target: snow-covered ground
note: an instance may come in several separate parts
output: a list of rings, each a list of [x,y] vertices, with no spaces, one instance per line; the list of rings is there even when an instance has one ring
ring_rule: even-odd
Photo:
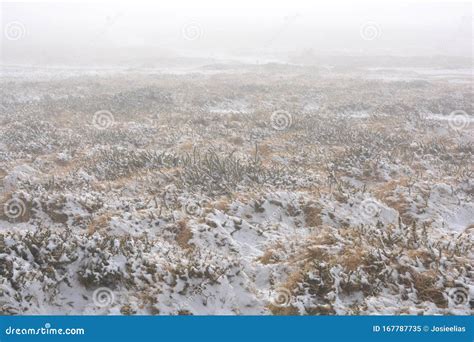
[[[384,70],[369,70],[367,77],[351,77],[358,72],[322,72],[301,66],[253,65],[220,70],[197,68],[190,73],[142,70],[42,70],[16,66],[3,70],[9,81],[1,83],[0,130],[0,312],[6,314],[186,314],[202,315],[333,314],[471,314],[474,291],[474,221],[472,84],[452,81],[466,75],[466,70],[433,73],[396,68],[397,80],[372,78]]]

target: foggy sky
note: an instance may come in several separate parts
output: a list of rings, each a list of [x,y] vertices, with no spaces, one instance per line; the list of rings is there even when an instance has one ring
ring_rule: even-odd
[[[24,3],[4,1],[1,5],[1,25],[2,29],[1,54],[3,63],[69,63],[76,64],[131,62],[157,57],[172,58],[176,56],[193,57],[266,59],[279,58],[309,50],[318,55],[379,55],[424,56],[441,55],[472,57],[472,31],[473,17],[471,2],[394,1],[360,2],[324,1],[208,1],[178,1],[80,2],[66,1],[44,2],[32,1]],[[11,31],[16,23],[18,31]]]

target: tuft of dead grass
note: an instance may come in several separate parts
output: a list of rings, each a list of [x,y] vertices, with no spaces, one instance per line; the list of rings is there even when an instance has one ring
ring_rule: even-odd
[[[178,232],[176,236],[176,241],[179,246],[184,249],[189,249],[193,247],[193,245],[189,243],[193,236],[191,229],[188,226],[185,220],[181,220],[177,222]]]
[[[424,272],[416,272],[412,271],[411,273],[413,280],[413,285],[417,292],[418,299],[422,301],[426,301],[431,302],[438,306],[442,308],[446,308],[448,303],[444,295],[444,291],[436,286],[436,271],[431,270]]]
[[[309,203],[303,207],[303,211],[306,224],[310,227],[316,227],[321,225],[322,224],[321,213],[322,209],[314,204],[310,203]]]
[[[111,219],[110,215],[106,214],[104,214],[100,216],[95,218],[89,223],[87,227],[87,231],[88,235],[92,235],[96,232],[101,231],[105,229],[109,226],[110,219]]]

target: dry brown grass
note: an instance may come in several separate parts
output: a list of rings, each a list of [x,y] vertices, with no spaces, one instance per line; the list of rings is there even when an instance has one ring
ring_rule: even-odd
[[[325,248],[317,245],[312,245],[308,246],[293,259],[293,261],[305,260],[308,261],[308,260],[313,261],[328,261],[329,256]]]
[[[386,193],[385,197],[382,201],[398,212],[402,221],[406,225],[410,225],[414,222],[414,218],[410,212],[410,202],[401,194],[395,198],[389,196],[392,194],[390,193]]]
[[[272,149],[271,145],[267,143],[264,143],[258,146],[258,152],[260,156],[265,158],[266,159],[270,158],[272,154],[273,149]]]
[[[177,222],[178,232],[176,236],[176,241],[179,246],[184,249],[189,249],[193,247],[193,245],[189,243],[193,236],[192,232],[188,226],[185,220],[181,220]]]
[[[265,265],[278,263],[279,260],[276,258],[273,250],[267,249],[261,257],[257,258],[257,262],[258,261]]]
[[[347,247],[342,251],[341,260],[341,265],[343,265],[347,270],[351,271],[355,271],[359,267],[364,264],[364,259],[367,255],[366,251],[359,247],[353,246],[355,247]]]
[[[192,152],[194,146],[192,142],[186,142],[179,145],[178,150],[182,152]]]
[[[421,249],[417,249],[413,250],[408,250],[407,253],[408,256],[413,259],[417,259],[418,258],[424,265],[426,262],[427,261],[431,261],[432,255],[427,250]]]
[[[105,229],[109,226],[110,218],[111,220],[110,214],[104,214],[100,216],[95,218],[89,223],[87,227],[87,231],[88,235],[93,235],[95,232],[100,231]]]
[[[388,182],[383,183],[377,186],[374,190],[374,194],[377,199],[381,201],[384,201],[387,196],[396,189],[396,187],[400,185],[402,186],[406,186],[406,179],[401,179],[399,180],[392,180]]]
[[[270,304],[266,307],[271,311],[273,315],[281,316],[285,316],[298,315],[299,313],[297,308],[291,305],[285,306],[279,306],[272,304]]]
[[[412,271],[411,273],[413,280],[413,286],[417,291],[418,299],[422,301],[426,301],[431,302],[442,308],[446,308],[448,303],[446,299],[443,294],[443,290],[438,288],[435,283],[437,278],[435,271],[431,270],[424,272],[416,272]]]
[[[239,136],[235,136],[237,137],[233,137],[229,138],[229,142],[233,144],[233,145],[242,146],[244,143],[245,142],[243,138]]]
[[[317,206],[314,204],[309,203],[303,207],[303,211],[305,220],[307,226],[312,227],[316,227],[321,225],[322,224],[321,213],[321,208]]]
[[[258,258],[257,257],[257,261],[261,262],[261,263],[266,265],[275,263],[274,256],[274,252],[271,250],[266,250],[262,256]]]
[[[310,242],[315,245],[334,245],[337,241],[337,240],[334,235],[330,230],[329,228],[325,227],[322,228],[317,231],[316,231],[314,236],[312,237]]]
[[[214,208],[223,212],[226,213],[229,211],[230,207],[229,199],[225,197],[224,197],[222,198],[221,198],[213,204],[213,206]]]

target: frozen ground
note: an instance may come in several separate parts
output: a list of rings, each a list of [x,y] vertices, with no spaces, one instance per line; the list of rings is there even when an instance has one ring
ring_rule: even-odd
[[[472,70],[401,68],[346,69],[275,64],[229,66],[216,64],[187,70],[28,68],[12,66],[3,69],[0,104],[0,312],[4,314],[299,314],[471,314],[474,291],[473,116]]]

